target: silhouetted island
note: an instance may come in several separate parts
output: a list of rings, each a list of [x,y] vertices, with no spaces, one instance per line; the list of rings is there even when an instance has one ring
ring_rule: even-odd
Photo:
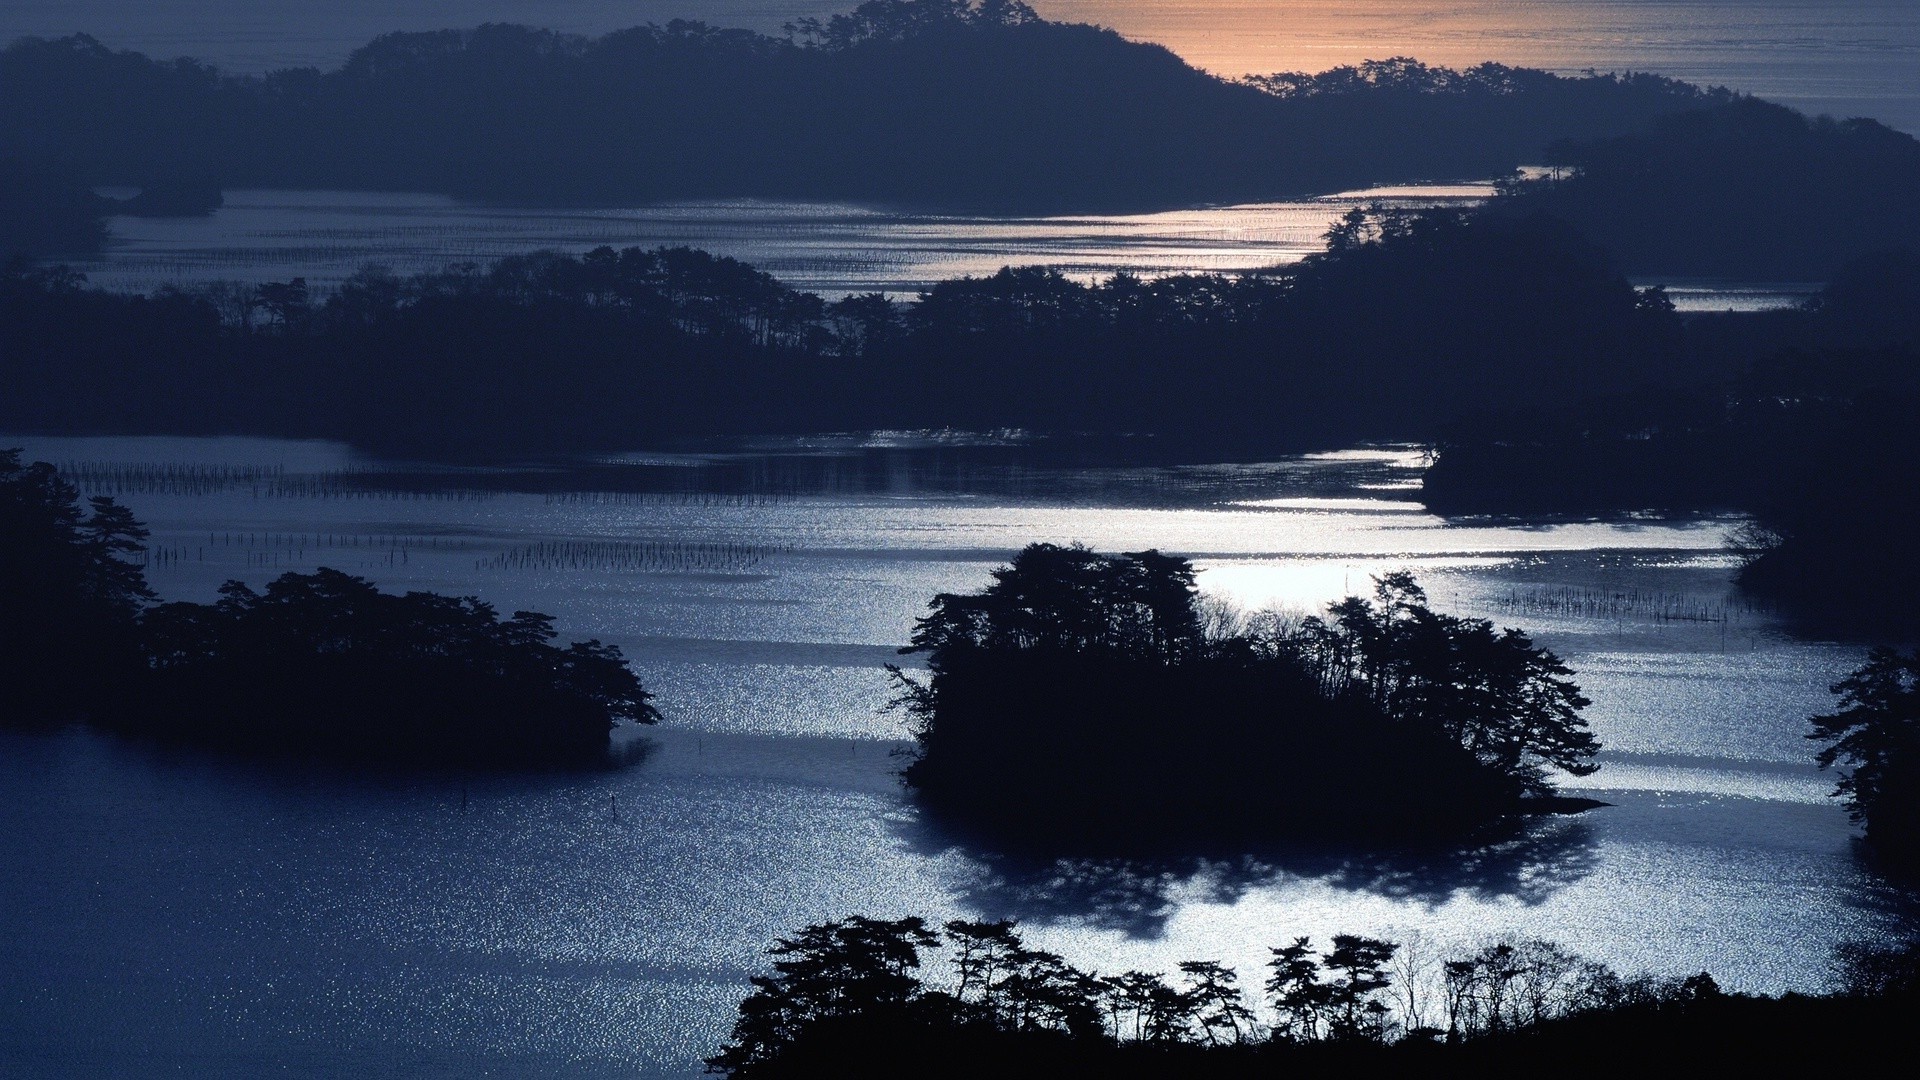
[[[894,669],[920,750],[904,777],[932,812],[1016,846],[1134,853],[1453,839],[1507,815],[1583,808],[1594,803],[1556,798],[1549,771],[1590,774],[1598,747],[1579,712],[1587,704],[1563,664],[1520,632],[1433,612],[1409,575],[1379,578],[1372,600],[1350,598],[1295,626],[1268,619],[1222,619],[1199,603],[1189,563],[1154,551],[1106,557],[1083,548],[1035,544],[1022,551],[980,594],[936,596],[904,653],[926,653],[931,677],[923,682]]]
[[[231,751],[404,765],[509,768],[588,765],[607,762],[611,731],[621,722],[654,723],[659,715],[617,648],[592,641],[557,647],[551,617],[526,611],[503,619],[484,601],[419,592],[384,594],[369,581],[334,570],[283,574],[260,591],[229,581],[213,605],[178,602],[154,605],[136,556],[147,533],[123,506],[99,497],[83,512],[74,488],[45,463],[22,464],[16,450],[0,457],[0,720],[29,724],[81,719],[131,735],[185,741]]]
[[[1552,214],[1605,241],[1630,273],[1729,277],[1740,280],[1804,281],[1824,279],[1851,260],[1890,246],[1920,247],[1920,140],[1869,119],[1810,118],[1783,106],[1750,99],[1655,118],[1645,130],[1611,137],[1587,136],[1557,144],[1547,157],[1557,171],[1506,184],[1492,208],[1497,212]]]
[[[682,248],[531,255],[400,278],[373,268],[322,294],[302,281],[160,290],[147,297],[102,292],[61,270],[17,267],[0,275],[1,429],[32,432],[223,433],[335,438],[378,452],[433,458],[658,447],[689,440],[878,429],[1000,430],[1151,437],[1169,453],[1220,457],[1430,437],[1464,410],[1489,407],[1541,408],[1617,385],[1669,379],[1688,367],[1679,320],[1658,293],[1634,289],[1599,247],[1553,220],[1382,211],[1341,225],[1331,249],[1283,271],[1243,276],[1114,277],[1091,286],[1038,267],[937,283],[911,304],[867,294],[829,304],[736,261]]]
[[[0,156],[74,164],[89,184],[147,184],[157,177],[200,177],[218,186],[428,191],[498,200],[611,204],[690,198],[826,199],[968,211],[1075,212],[1253,201],[1405,181],[1496,176],[1539,159],[1554,140],[1627,135],[1660,116],[1735,98],[1647,75],[1565,77],[1489,64],[1458,72],[1394,58],[1316,75],[1284,74],[1234,83],[1192,68],[1168,50],[1095,27],[1045,21],[1025,4],[1000,0],[874,0],[826,20],[800,20],[784,38],[678,20],[589,38],[512,25],[385,35],[356,50],[340,68],[232,75],[200,62],[117,52],[92,37],[18,40],[0,53]]]
[[[1908,442],[1909,425],[1920,406],[1920,259],[1912,251],[1884,251],[1853,261],[1799,310],[1743,316],[1696,316],[1685,328],[1697,356],[1719,352],[1721,362],[1698,365],[1693,385],[1648,386],[1635,393],[1567,397],[1555,410],[1496,409],[1466,413],[1438,442],[1436,460],[1423,477],[1422,501],[1443,514],[1593,514],[1626,511],[1744,511],[1752,517],[1740,540],[1747,562],[1738,575],[1742,588],[1776,603],[1797,621],[1848,636],[1902,634],[1920,625],[1920,608],[1899,598],[1920,597],[1920,575],[1908,543],[1920,527],[1920,473]],[[1710,379],[1711,368],[1743,356],[1735,372]]]
[[[556,647],[551,616],[522,611],[503,619],[483,601],[419,592],[385,594],[365,579],[324,568],[312,574],[286,573],[260,591],[229,581],[215,604],[167,603],[151,609],[141,620],[150,669],[140,682],[139,715],[104,718],[104,724],[135,733],[255,752],[420,765],[465,765],[514,768],[605,764],[612,730],[621,722],[652,723],[659,717],[617,648],[592,641]]]

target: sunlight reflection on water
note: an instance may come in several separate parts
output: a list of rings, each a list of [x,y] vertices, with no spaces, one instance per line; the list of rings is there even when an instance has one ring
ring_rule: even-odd
[[[431,194],[239,190],[227,192],[225,206],[206,218],[113,218],[107,253],[73,263],[97,286],[138,291],[218,280],[271,281],[301,276],[323,291],[370,263],[410,275],[545,249],[577,254],[595,247],[686,245],[749,262],[792,287],[837,299],[852,293],[883,292],[905,299],[943,279],[990,275],[1004,266],[1049,266],[1085,282],[1125,271],[1149,277],[1183,273],[1239,273],[1290,264],[1323,249],[1323,234],[1347,209],[1376,202],[1397,206],[1466,205],[1492,194],[1490,183],[1392,186],[1298,201],[1123,215],[1026,218],[980,218],[903,215],[846,205],[745,200],[675,203],[632,209],[519,208],[473,204]],[[1668,295],[1681,310],[1764,310],[1798,303],[1813,291],[1812,285],[1690,281],[1672,287]]]
[[[1727,986],[1816,989],[1832,943],[1900,924],[1907,910],[1861,870],[1800,733],[1858,649],[1795,639],[1729,592],[1724,520],[1507,524],[1445,521],[1404,505],[1340,492],[1409,478],[1419,455],[1388,449],[1261,465],[1072,473],[1018,489],[917,487],[909,470],[889,497],[847,491],[774,500],[552,499],[538,495],[279,497],[250,490],[124,495],[174,558],[151,567],[163,595],[207,599],[219,581],[333,564],[398,587],[442,589],[557,614],[563,635],[600,637],[624,647],[668,713],[639,765],[587,776],[381,778],[235,763],[81,734],[0,737],[0,914],[0,980],[25,990],[0,1019],[0,1042],[86,1072],[138,1071],[116,1046],[237,1078],[284,1060],[356,1075],[470,1074],[690,1076],[719,1039],[766,941],[805,922],[852,913],[1023,918],[1035,942],[1105,971],[1211,956],[1254,972],[1271,944],[1298,934],[1422,932],[1462,945],[1497,932],[1548,937],[1627,969],[1714,972]],[[1414,568],[1439,608],[1530,628],[1577,671],[1607,753],[1602,771],[1571,786],[1613,805],[1576,818],[1545,819],[1486,849],[1340,859],[1303,853],[1223,861],[1029,863],[975,848],[919,819],[895,777],[903,732],[882,669],[934,591],[978,589],[991,566],[1034,539],[1081,540],[1106,551],[1156,546],[1198,558],[1203,586],[1250,604],[1319,605],[1386,569]],[[139,460],[341,468],[345,452],[314,445],[24,439],[29,454],[59,461]],[[656,544],[735,543],[766,551],[748,570],[675,565],[622,571],[558,562],[498,570],[487,560],[518,545],[586,539]]]
[[[631,209],[498,208],[427,194],[236,190],[213,216],[193,219],[113,218],[113,242],[105,257],[76,263],[97,285],[146,291],[163,284],[221,279],[283,280],[298,273],[316,285],[333,285],[370,261],[404,274],[438,270],[455,261],[485,261],[541,249],[580,253],[594,247],[689,245],[749,262],[793,287],[830,296],[873,291],[910,295],[939,280],[992,273],[1006,265],[1048,265],[1083,280],[1125,270],[1148,275],[1239,272],[1290,263],[1322,248],[1322,234],[1347,209],[1378,200],[1394,205],[1458,204],[1489,196],[1490,184],[1395,188],[1288,202],[1145,214],[1023,218],[978,218],[890,213],[847,205],[746,200],[675,203]]]

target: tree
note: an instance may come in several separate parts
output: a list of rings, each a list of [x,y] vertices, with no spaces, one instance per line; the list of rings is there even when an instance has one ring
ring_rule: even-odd
[[[0,719],[30,722],[70,716],[111,707],[108,692],[138,668],[136,619],[151,597],[140,562],[147,530],[111,498],[94,497],[82,508],[77,489],[46,462],[22,464],[20,450],[0,450],[0,701]]]
[[[1428,608],[1426,595],[1408,572],[1397,572],[1377,577],[1372,600],[1350,597],[1329,607],[1328,617],[1307,619],[1296,638],[1305,663],[1329,695],[1360,697],[1397,720],[1437,728],[1532,795],[1549,794],[1548,767],[1583,776],[1595,772],[1599,746],[1580,713],[1590,702],[1570,679],[1571,671],[1552,652],[1537,647],[1523,631],[1510,628],[1496,632],[1491,621],[1444,615]]]
[[[1035,543],[1021,550],[1009,565],[993,570],[993,584],[975,595],[937,594],[930,605],[930,614],[917,623],[908,652],[926,652],[936,672],[972,651],[1041,650],[1067,652],[1104,651],[1167,664],[1197,654],[1202,643],[1193,570],[1189,561],[1152,550],[1105,557],[1082,546]]]
[[[1215,961],[1184,961],[1178,967],[1189,982],[1184,992],[1191,1005],[1195,1019],[1207,1044],[1218,1045],[1224,1031],[1233,1043],[1245,1042],[1253,1035],[1256,1019],[1239,989],[1237,973]]]
[[[1072,967],[1059,955],[1049,952],[1019,948],[1008,958],[1007,971],[995,991],[1004,1025],[1017,1032],[1056,1031],[1079,1037],[1092,1037],[1104,1031],[1098,1002],[1101,984],[1098,978]]]
[[[1326,984],[1328,1037],[1338,1040],[1384,1041],[1388,1030],[1389,1009],[1381,994],[1392,984],[1385,969],[1397,948],[1394,943],[1356,935],[1335,935],[1322,963],[1333,976]]]
[[[1864,826],[1867,841],[1886,858],[1910,865],[1920,854],[1920,650],[1904,655],[1894,649],[1876,648],[1865,664],[1830,689],[1840,697],[1841,708],[1835,713],[1812,717],[1809,738],[1826,744],[1815,757],[1821,768],[1845,767],[1832,794],[1843,801],[1852,820]]]
[[[1101,979],[1102,991],[1108,1014],[1108,1028],[1116,1041],[1159,1041],[1172,1027],[1166,1017],[1168,1003],[1181,995],[1158,974],[1132,970],[1116,976]]]
[[[1398,947],[1394,943],[1362,936],[1341,934],[1333,937],[1331,948],[1322,956],[1315,956],[1310,938],[1301,937],[1284,947],[1272,948],[1265,991],[1277,1017],[1273,1036],[1292,1042],[1343,1041],[1386,1041],[1390,1026],[1391,1009],[1384,997],[1392,982],[1386,970]]]
[[[962,1003],[976,1005],[988,1016],[999,1015],[998,990],[1005,971],[1023,947],[1012,920],[988,921],[951,920],[944,925],[948,942],[955,948],[953,954],[957,977],[955,996]]]
[[[922,990],[917,974],[923,949],[939,947],[940,939],[919,916],[888,920],[857,917],[807,926],[791,938],[779,938],[767,953],[774,957],[774,975],[752,977],[753,992],[740,1004],[730,1043],[706,1061],[711,1071],[735,1072],[772,1061],[811,1028],[828,1021],[901,1016]]]
[[[1271,974],[1265,985],[1267,997],[1278,1018],[1274,1028],[1274,1037],[1296,1042],[1314,1042],[1323,1036],[1332,1002],[1331,990],[1320,980],[1320,968],[1308,937],[1299,937],[1287,946],[1272,948],[1268,968]]]
[[[290,329],[302,324],[310,312],[308,287],[304,277],[296,277],[286,282],[264,282],[255,289],[254,305],[266,310],[275,322],[283,329]]]

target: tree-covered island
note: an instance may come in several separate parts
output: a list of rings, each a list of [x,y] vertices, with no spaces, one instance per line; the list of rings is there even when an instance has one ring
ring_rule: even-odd
[[[512,768],[589,765],[607,760],[611,733],[622,721],[646,724],[659,719],[648,694],[615,647],[592,641],[557,646],[551,617],[527,611],[504,619],[485,601],[426,593],[386,594],[368,581],[333,569],[283,574],[260,590],[229,581],[215,604],[155,603],[136,557],[147,534],[126,508],[100,497],[83,510],[74,487],[45,462],[22,464],[18,450],[0,451],[0,722],[29,725],[83,718],[110,730],[243,752],[388,764]]]
[[[927,655],[927,679],[894,669],[920,750],[904,777],[934,813],[1016,844],[1132,853],[1177,848],[1454,839],[1508,815],[1592,806],[1555,796],[1550,773],[1591,774],[1598,747],[1579,712],[1588,704],[1562,663],[1519,631],[1433,611],[1411,576],[1399,572],[1378,579],[1372,598],[1347,598],[1320,615],[1291,623],[1271,615],[1240,617],[1201,600],[1189,562],[1153,551],[1106,556],[1081,547],[1033,544],[1021,552],[978,594],[936,596],[904,652]]]

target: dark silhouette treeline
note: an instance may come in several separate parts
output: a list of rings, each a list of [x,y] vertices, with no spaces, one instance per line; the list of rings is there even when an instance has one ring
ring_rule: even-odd
[[[140,661],[138,615],[153,598],[141,567],[130,559],[142,550],[148,533],[124,506],[100,496],[81,506],[76,489],[46,463],[22,464],[17,450],[0,450],[0,718],[26,723],[108,708]]]
[[[1566,77],[1489,65],[1458,73],[1398,59],[1314,75],[1231,83],[1190,67],[1168,50],[1091,26],[1045,22],[1023,4],[984,0],[877,0],[825,22],[804,21],[783,38],[680,21],[585,38],[511,25],[380,36],[335,70],[289,69],[258,76],[231,76],[203,63],[116,52],[92,38],[21,39],[0,53],[0,155],[68,166],[95,185],[194,180],[228,186],[422,190],[497,200],[596,203],[747,196],[842,200],[959,210],[1077,211],[1248,201],[1420,179],[1494,176],[1537,160],[1554,139],[1627,134],[1655,117],[1733,98],[1649,75]]]
[[[1370,601],[1353,597],[1295,625],[1202,606],[1188,561],[1152,551],[1105,557],[1084,548],[1034,544],[993,574],[993,583],[979,594],[935,596],[905,652],[926,654],[931,677],[923,681],[893,669],[920,750],[904,777],[933,812],[1004,842],[1033,848],[1146,854],[1224,850],[1251,843],[1277,848],[1456,839],[1507,815],[1592,806],[1554,797],[1551,770],[1587,775],[1598,747],[1579,713],[1586,704],[1566,667],[1520,632],[1434,612],[1405,573],[1381,578]]]
[[[1183,961],[1177,978],[1139,970],[1101,976],[1025,944],[1013,922],[954,920],[937,929],[921,918],[879,919],[858,916],[809,926],[771,946],[772,972],[754,977],[727,1045],[708,1060],[709,1070],[737,1078],[942,1076],[1113,1077],[1405,1075],[1454,1077],[1554,1074],[1604,1078],[1635,1070],[1695,1074],[1727,1069],[1763,1075],[1872,1066],[1899,1045],[1900,1018],[1912,1007],[1917,968],[1911,947],[1846,947],[1836,956],[1840,987],[1832,996],[1767,998],[1725,993],[1707,972],[1682,979],[1625,976],[1545,940],[1496,940],[1458,955],[1419,939],[1402,942],[1339,934],[1318,951],[1307,937],[1272,948],[1263,985],[1242,988],[1239,972],[1216,961]]]
[[[1881,253],[1852,262],[1811,302],[1796,311],[1696,319],[1688,335],[1725,355],[1756,357],[1728,376],[1687,388],[1569,399],[1554,410],[1489,411],[1465,415],[1439,443],[1437,460],[1424,477],[1422,499],[1439,513],[1587,514],[1634,510],[1744,510],[1753,518],[1742,539],[1750,561],[1739,574],[1742,586],[1778,601],[1789,614],[1824,628],[1871,634],[1907,631],[1919,624],[1909,598],[1920,595],[1920,569],[1911,557],[1911,540],[1920,526],[1920,471],[1908,444],[1911,420],[1920,410],[1920,259],[1910,251]]]
[[[17,450],[0,453],[0,721],[28,726],[82,720],[126,734],[206,745],[229,751],[419,766],[516,768],[589,765],[608,761],[611,731],[621,722],[653,723],[659,715],[617,648],[591,641],[556,647],[551,616],[522,611],[503,619],[484,601],[419,592],[383,594],[371,582],[333,570],[283,574],[260,591],[229,581],[215,604],[155,603],[136,557],[147,535],[125,507],[99,496],[82,510],[75,488],[46,463],[22,464]]]
[[[1678,320],[1659,294],[1634,290],[1599,248],[1547,218],[1508,220],[1440,212],[1378,215],[1341,226],[1331,249],[1281,273],[1241,276],[1116,277],[1091,285],[1031,267],[939,283],[911,304],[863,295],[828,304],[738,262],[683,249],[531,255],[401,279],[370,269],[321,298],[300,281],[119,295],[89,289],[72,273],[16,267],[0,277],[0,427],[43,432],[245,433],[341,438],[366,448],[432,456],[657,446],[691,438],[885,429],[954,429],[1152,435],[1171,453],[1240,454],[1341,445],[1368,438],[1431,438],[1446,421],[1474,407],[1540,407],[1618,386],[1671,380],[1688,366]]]
[[[1824,744],[1815,758],[1821,768],[1843,767],[1833,795],[1842,800],[1854,821],[1864,826],[1866,844],[1885,865],[1909,880],[1920,867],[1920,649],[1908,653],[1880,647],[1872,651],[1866,663],[1830,689],[1839,699],[1837,711],[1813,717],[1809,738]]]
[[[1920,140],[1869,119],[1811,119],[1784,106],[1748,99],[1656,118],[1646,130],[1608,138],[1586,137],[1557,144],[1548,159],[1563,169],[1549,176],[1506,183],[1494,205],[1495,212],[1550,213],[1605,241],[1626,270],[1638,274],[1722,276],[1745,280],[1804,281],[1825,279],[1851,260],[1891,246],[1920,247]]]

